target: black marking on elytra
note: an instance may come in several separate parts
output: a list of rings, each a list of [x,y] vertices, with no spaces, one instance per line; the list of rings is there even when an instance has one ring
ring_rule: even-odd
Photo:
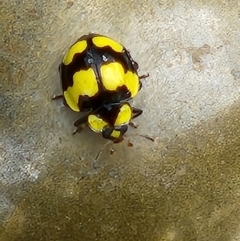
[[[124,85],[125,86],[118,87],[117,90],[113,91],[102,91],[104,90],[99,91],[96,95],[90,98],[91,97],[85,96],[81,96],[80,94],[78,101],[78,107],[79,107],[81,111],[88,111],[97,109],[99,106],[106,105],[112,103],[118,103],[122,101],[122,100],[126,100],[130,99],[131,95],[126,86]]]
[[[114,51],[110,46],[106,46],[101,48],[95,46],[92,41],[92,38],[96,36],[102,36],[96,34],[92,34],[83,36],[75,42],[83,40],[87,40],[87,48],[83,52],[75,54],[72,61],[69,65],[64,65],[63,63],[59,66],[59,70],[61,78],[62,87],[63,91],[67,90],[69,86],[73,86],[73,76],[77,71],[82,70],[87,70],[91,67],[94,71],[97,79],[99,90],[94,97],[83,96],[79,96],[78,104],[80,111],[87,111],[97,109],[99,106],[115,102],[115,103],[119,102],[123,100],[127,100],[131,98],[131,94],[125,85],[123,86],[119,86],[116,90],[112,91],[106,90],[103,85],[101,81],[101,77],[100,70],[101,66],[108,64],[111,62],[117,62],[121,64],[125,72],[130,71],[137,74],[138,65],[132,58],[129,52],[124,48],[123,52],[119,53]],[[139,81],[139,91],[141,88],[141,81]]]
[[[100,74],[100,69],[102,65],[105,65],[111,62],[116,62],[120,63],[123,67],[125,72],[130,71],[137,73],[138,65],[132,58],[129,52],[124,48],[123,52],[115,52],[110,46],[106,46],[101,48],[95,46],[92,41],[92,37],[97,35],[93,35],[89,36],[86,36],[79,39],[76,43],[81,40],[86,39],[87,43],[87,48],[83,52],[75,54],[71,63],[67,66],[62,63],[60,69],[60,73],[62,76],[62,85],[64,92],[69,86],[73,86],[73,74],[82,69],[83,70],[87,70],[92,67],[96,73],[96,75],[101,77]],[[104,61],[106,57],[107,61]],[[136,67],[137,64],[137,69]]]

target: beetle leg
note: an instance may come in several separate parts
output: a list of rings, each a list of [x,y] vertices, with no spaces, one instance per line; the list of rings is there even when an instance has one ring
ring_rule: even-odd
[[[142,83],[139,79],[139,92],[142,88]]]
[[[76,135],[74,134],[81,132],[82,128],[82,126],[80,126],[76,128],[72,134],[72,135]]]
[[[73,133],[73,135],[74,135],[82,130],[82,126],[81,125],[87,122],[89,114],[86,115],[77,120],[74,124],[75,127],[77,127]]]
[[[144,135],[140,135],[139,133],[139,136],[143,137],[153,142],[155,141],[155,139],[151,137]]]
[[[131,122],[129,122],[129,125],[133,128],[137,128],[138,127],[135,123]]]
[[[143,113],[143,110],[133,107],[132,108],[132,112],[133,114],[132,119],[133,119],[139,116]]]
[[[54,95],[56,96],[52,97],[52,100],[63,99],[63,104],[68,107],[70,108],[67,104],[65,99],[63,95]]]
[[[148,72],[147,74],[139,76],[139,79],[143,79],[149,77],[149,76]]]
[[[56,100],[62,98],[64,98],[63,95],[56,95],[52,97],[52,100]]]
[[[86,115],[77,120],[74,124],[75,127],[79,127],[81,125],[87,122],[88,120],[88,118],[89,114],[86,114]]]

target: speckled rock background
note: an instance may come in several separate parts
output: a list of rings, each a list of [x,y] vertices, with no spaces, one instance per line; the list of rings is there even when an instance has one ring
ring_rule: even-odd
[[[187,1],[169,0],[136,0],[126,1],[86,0],[66,1],[2,0],[0,4],[0,190],[0,241],[16,240],[21,241],[49,240],[64,241],[80,240],[87,241],[99,240],[174,241],[225,241],[240,240],[240,96],[240,5],[238,0]],[[133,101],[134,106],[142,108],[145,113],[134,121],[139,126],[137,130],[130,129],[124,142],[114,146],[86,128],[79,134],[72,137],[73,123],[79,116],[65,108],[60,101],[51,102],[52,95],[62,93],[57,68],[65,51],[79,36],[91,32],[105,34],[123,43],[140,65],[140,74],[150,73],[150,77],[144,81],[142,90]],[[146,135],[153,138],[153,142],[139,135]],[[128,139],[133,143],[133,147],[127,147]]]

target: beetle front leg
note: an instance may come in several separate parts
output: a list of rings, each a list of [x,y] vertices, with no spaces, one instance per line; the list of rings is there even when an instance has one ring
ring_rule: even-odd
[[[56,96],[52,97],[52,100],[63,99],[63,105],[69,107],[67,104],[67,103],[63,95],[54,95]]]
[[[88,120],[88,118],[89,114],[86,115],[77,120],[74,124],[75,127],[77,127],[73,133],[71,134],[75,135],[75,134],[80,132],[82,129],[82,124],[86,123]]]

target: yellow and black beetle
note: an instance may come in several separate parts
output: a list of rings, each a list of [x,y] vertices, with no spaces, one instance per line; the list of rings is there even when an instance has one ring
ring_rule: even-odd
[[[135,127],[135,125],[130,121],[142,114],[142,110],[131,106],[128,102],[123,102],[119,103],[114,103],[107,105],[103,105],[96,110],[92,111],[75,122],[74,124],[77,128],[74,133],[79,132],[82,124],[87,123],[90,128],[95,132],[102,133],[103,138],[108,139],[116,143],[123,141],[123,136],[128,129],[128,125]]]
[[[139,76],[137,71],[138,69],[138,65],[132,58],[130,54],[123,45],[106,36],[91,33],[80,37],[69,49],[65,55],[59,68],[63,93],[64,94],[56,96],[52,99],[64,98],[64,104],[70,107],[74,111],[81,112],[94,110],[105,104],[116,103],[130,99],[136,96],[142,86],[141,79],[149,76],[147,75]]]

